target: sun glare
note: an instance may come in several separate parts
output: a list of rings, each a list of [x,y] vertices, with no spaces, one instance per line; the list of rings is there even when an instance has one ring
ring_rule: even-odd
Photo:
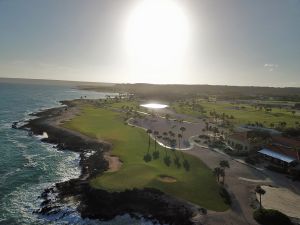
[[[187,47],[189,36],[189,29],[187,17],[183,10],[176,0],[142,0],[133,8],[126,25],[126,34],[125,38],[126,42],[126,50],[128,59],[137,67],[151,68],[164,70],[179,63],[183,60]]]

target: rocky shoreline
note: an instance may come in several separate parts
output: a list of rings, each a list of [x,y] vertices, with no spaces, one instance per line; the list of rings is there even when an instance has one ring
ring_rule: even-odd
[[[62,116],[72,110],[77,110],[75,101],[64,101],[63,104],[66,105],[59,108],[54,108],[33,114],[37,118],[30,120],[26,125],[19,127],[35,135],[42,135],[45,131],[48,137],[42,139],[42,141],[56,145],[57,149],[73,151],[80,154],[80,161],[81,173],[78,178],[55,184],[55,186],[45,189],[41,196],[43,200],[40,209],[36,212],[48,215],[59,212],[59,205],[64,202],[72,200],[78,203],[77,209],[83,218],[87,218],[105,220],[110,220],[119,215],[129,214],[134,217],[142,217],[164,224],[184,225],[201,224],[199,218],[206,210],[198,207],[157,190],[148,188],[127,190],[120,192],[109,192],[105,190],[92,188],[89,184],[90,179],[97,175],[101,174],[109,168],[108,161],[104,158],[104,153],[110,151],[111,147],[110,143],[101,142],[70,130],[60,127],[58,122]],[[54,192],[56,197],[53,199]]]

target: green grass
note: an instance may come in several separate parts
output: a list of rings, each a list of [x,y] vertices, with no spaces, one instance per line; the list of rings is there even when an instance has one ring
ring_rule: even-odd
[[[174,103],[172,105],[171,103],[171,108],[173,108],[177,113],[189,115],[195,117],[203,116],[203,113],[202,113],[198,111],[194,111],[191,107],[186,107],[184,106],[182,107],[178,105],[180,104]]]
[[[119,102],[114,102],[110,104],[111,107],[116,108],[122,108],[123,106],[126,107],[133,108],[133,110],[137,110],[139,107],[139,103],[137,101],[131,100],[133,101],[125,100],[126,101],[123,100]]]
[[[183,153],[170,150],[165,151],[162,147],[158,147],[161,156],[157,159],[146,163],[143,159],[148,150],[148,136],[144,130],[125,125],[119,113],[105,109],[95,108],[84,106],[81,114],[70,121],[65,123],[64,126],[72,130],[76,130],[89,136],[112,142],[113,146],[112,153],[117,156],[122,160],[123,164],[119,171],[113,172],[106,172],[102,175],[97,177],[91,181],[91,185],[96,188],[102,188],[111,191],[121,191],[127,189],[149,187],[156,188],[170,194],[215,211],[223,211],[229,208],[219,194],[220,187],[215,180],[211,170],[201,161],[197,158]],[[178,181],[174,183],[164,183],[158,178],[162,175],[172,176]],[[164,162],[165,155],[171,156],[172,164],[168,167]],[[182,166],[179,169],[174,163],[174,157],[178,157]],[[182,165],[185,159],[191,168],[187,171]],[[151,140],[150,154],[154,151],[154,144]]]
[[[268,128],[272,122],[275,126],[281,121],[287,122],[287,127],[295,127],[295,123],[297,120],[300,124],[300,115],[294,115],[289,111],[285,109],[273,108],[271,112],[266,112],[263,110],[258,110],[248,104],[244,104],[234,105],[230,103],[220,102],[213,103],[211,102],[203,101],[199,104],[202,105],[206,113],[202,114],[194,111],[190,108],[186,106],[180,107],[178,103],[173,103],[172,108],[177,112],[194,116],[198,116],[203,115],[209,116],[209,112],[215,110],[218,114],[224,113],[228,115],[231,115],[235,118],[231,121],[236,125],[245,124],[249,122],[252,123],[259,122],[263,124]],[[236,107],[243,107],[245,108],[236,109]]]

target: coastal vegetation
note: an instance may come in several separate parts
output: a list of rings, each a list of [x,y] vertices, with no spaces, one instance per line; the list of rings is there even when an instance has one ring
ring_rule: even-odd
[[[180,152],[168,149],[154,143],[154,140],[150,139],[149,145],[149,138],[150,132],[147,132],[142,129],[129,126],[124,122],[124,116],[122,112],[106,108],[97,107],[87,104],[81,105],[81,114],[69,121],[65,122],[63,126],[69,129],[77,131],[91,137],[111,143],[112,147],[112,155],[119,157],[122,163],[121,167],[118,171],[110,172],[108,171],[92,179],[90,184],[94,187],[111,191],[123,191],[127,189],[151,187],[158,189],[164,192],[212,210],[219,211],[227,210],[229,206],[224,202],[224,198],[220,194],[221,187],[214,178],[213,173],[205,164],[196,157]],[[172,178],[172,182],[167,182],[166,176]],[[146,161],[144,157],[150,155],[147,159]],[[152,154],[155,152],[159,152],[159,154]],[[184,132],[184,128],[180,131]]]

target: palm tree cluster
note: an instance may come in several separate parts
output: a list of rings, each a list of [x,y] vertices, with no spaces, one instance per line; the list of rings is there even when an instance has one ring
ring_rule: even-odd
[[[192,109],[190,110],[195,111],[201,113],[205,113],[204,107],[196,101],[198,100],[196,99],[191,99],[190,101],[186,100],[178,101],[178,106],[184,110],[185,109]]]
[[[169,143],[172,147],[172,144],[174,141],[176,146],[176,140],[175,138],[177,137],[179,141],[179,147],[182,136],[182,133],[177,133],[177,136],[173,131],[163,132],[161,136],[158,131],[154,131],[150,129],[149,128],[146,132],[148,135],[148,148],[147,152],[144,156],[144,161],[147,162],[151,161],[152,159],[154,160],[159,158],[160,153],[157,148],[157,140],[158,138],[162,138],[165,142],[169,142]],[[163,157],[163,161],[168,167],[171,166],[172,162],[173,162],[176,167],[179,168],[183,167],[186,171],[190,171],[190,165],[188,161],[185,158],[182,152],[180,152],[180,153],[182,157],[182,162],[176,153],[177,152],[173,151],[174,157],[172,161],[171,155],[173,153],[170,153],[167,149],[165,144],[165,156]],[[154,151],[150,155],[151,143],[151,134],[154,138]],[[180,131],[184,132],[185,128]]]
[[[213,172],[216,177],[217,177],[217,181],[219,182],[220,181],[220,177],[224,178],[223,179],[222,182],[224,185],[225,181],[225,170],[226,168],[230,168],[229,162],[226,160],[221,160],[219,163],[219,167],[214,168],[214,171]]]
[[[228,115],[224,113],[218,113],[214,110],[212,111],[211,112],[210,110],[209,115],[215,119],[220,119],[224,121],[227,119],[234,119],[234,116],[232,115]]]
[[[144,157],[144,161],[148,162],[152,160],[152,156],[154,160],[159,158],[159,151],[157,149],[157,138],[161,138],[161,136],[160,136],[158,131],[153,131],[150,129],[149,128],[146,132],[148,135],[148,149],[147,153]],[[154,151],[151,156],[150,152],[151,140],[151,134],[153,134],[154,138]]]
[[[157,138],[159,138],[159,132],[158,131],[154,131],[153,134],[154,134],[155,142],[155,151],[153,153],[153,157],[154,159],[158,159],[159,157],[159,151],[157,151]]]

